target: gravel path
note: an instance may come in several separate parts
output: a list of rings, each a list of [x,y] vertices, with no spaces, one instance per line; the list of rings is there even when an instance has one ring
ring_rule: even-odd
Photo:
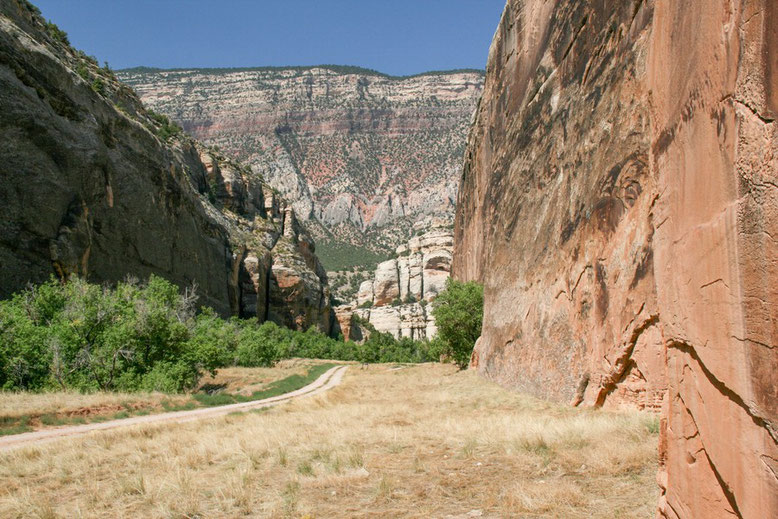
[[[143,424],[172,423],[179,423],[225,415],[234,412],[271,407],[290,400],[319,394],[339,385],[348,366],[336,366],[327,371],[311,384],[297,390],[281,395],[261,400],[231,404],[222,406],[203,408],[187,411],[170,412],[151,415],[140,416],[104,422],[56,428],[0,437],[0,452],[28,446],[38,445],[67,437],[83,436],[92,432]]]

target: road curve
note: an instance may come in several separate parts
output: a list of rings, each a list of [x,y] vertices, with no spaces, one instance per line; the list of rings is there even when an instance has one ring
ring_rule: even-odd
[[[69,438],[83,436],[95,431],[100,431],[141,424],[179,423],[220,416],[235,412],[272,407],[290,400],[316,395],[324,392],[340,384],[347,367],[343,365],[331,368],[310,384],[294,391],[266,399],[238,403],[215,407],[199,408],[194,410],[162,413],[158,414],[133,417],[104,422],[56,428],[0,437],[0,452],[28,446],[34,446],[65,438]]]

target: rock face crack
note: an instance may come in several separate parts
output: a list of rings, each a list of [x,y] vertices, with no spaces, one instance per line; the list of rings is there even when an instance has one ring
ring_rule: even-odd
[[[702,437],[699,433],[699,428],[695,418],[681,396],[678,394],[678,398],[683,405],[684,411],[694,425],[696,431],[694,437],[698,437],[701,446],[695,454],[703,453],[716,479],[719,486],[727,500],[735,516],[742,519],[742,515],[738,506],[736,498],[730,486],[724,479],[708,453],[702,440]]]
[[[659,322],[659,315],[651,315],[636,327],[633,330],[628,341],[621,346],[620,353],[613,365],[609,373],[601,381],[597,396],[595,400],[595,405],[599,407],[603,405],[608,395],[615,390],[619,382],[623,380],[627,373],[630,365],[631,358],[638,340],[641,335],[649,328],[655,325]]]
[[[778,435],[771,423],[764,418],[755,413],[747,403],[738,394],[728,387],[712,373],[702,361],[694,347],[686,343],[678,341],[673,341],[667,347],[681,351],[694,360],[711,385],[717,389],[722,394],[739,407],[743,409],[756,426],[765,429],[775,443],[778,444]]]
[[[774,118],[765,116],[759,113],[759,111],[746,102],[735,98],[731,96],[727,96],[736,104],[741,106],[745,108],[750,112],[764,124],[772,124],[775,120]]]

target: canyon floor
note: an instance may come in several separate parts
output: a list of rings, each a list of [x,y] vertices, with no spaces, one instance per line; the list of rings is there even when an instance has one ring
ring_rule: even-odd
[[[142,424],[0,453],[0,517],[10,517],[517,517],[614,518],[653,517],[655,513],[658,423],[655,415],[573,408],[551,404],[505,390],[467,371],[459,371],[451,365],[428,364],[411,366],[389,365],[351,366],[339,385],[320,395],[294,401],[276,407],[182,423]]]

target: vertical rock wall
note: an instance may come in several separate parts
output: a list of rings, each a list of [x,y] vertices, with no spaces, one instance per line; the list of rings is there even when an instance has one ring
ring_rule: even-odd
[[[311,325],[329,333],[331,314],[326,274],[314,254],[314,245],[294,219],[293,212],[267,186],[260,175],[185,136],[161,132],[160,118],[146,111],[135,94],[110,73],[73,48],[60,36],[55,37],[31,4],[15,0],[1,0],[0,5],[0,268],[0,297],[6,297],[30,283],[41,283],[54,274],[62,279],[78,275],[94,282],[115,282],[130,276],[145,278],[152,274],[160,275],[181,286],[197,284],[201,303],[224,315],[235,314],[307,329]]]
[[[472,358],[480,373],[499,382],[546,398],[590,405],[662,409],[660,513],[669,517],[775,517],[778,513],[778,449],[776,445],[778,386],[776,343],[778,332],[778,166],[775,115],[778,86],[778,8],[768,0],[606,1],[592,2],[509,0],[491,48],[485,88],[468,141],[456,220],[453,276],[485,283],[485,326]]]
[[[391,333],[396,338],[407,337],[415,340],[430,339],[436,335],[437,331],[429,304],[445,289],[446,281],[450,275],[453,241],[450,225],[446,220],[430,219],[421,223],[416,229],[418,234],[410,238],[407,244],[396,248],[397,258],[380,263],[377,267],[372,280],[365,280],[360,287],[355,302],[334,309],[345,339],[360,340],[368,333],[354,325],[354,314],[381,332]],[[427,230],[421,234],[421,228]]]
[[[652,115],[652,166],[661,194],[657,201],[654,264],[663,335],[666,342],[669,390],[664,414],[666,426],[663,457],[667,468],[660,480],[664,490],[661,511],[669,517],[778,517],[778,282],[778,135],[776,126],[778,79],[774,74],[778,51],[778,6],[773,0],[722,2],[694,1],[682,3],[657,1],[650,58],[650,79]]]

